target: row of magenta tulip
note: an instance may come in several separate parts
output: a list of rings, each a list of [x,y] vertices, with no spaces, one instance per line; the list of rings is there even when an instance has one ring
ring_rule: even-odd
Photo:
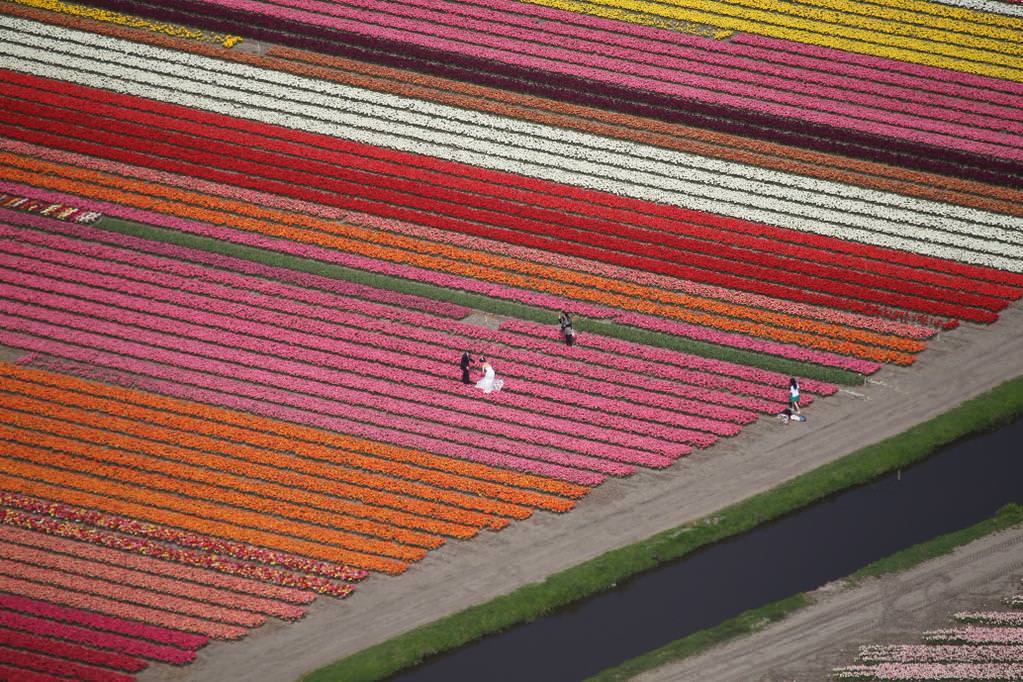
[[[52,636],[41,635],[0,626],[0,645],[32,652],[47,654],[74,662],[100,666],[130,673],[139,672],[147,666],[147,661],[113,651],[107,651],[65,641]]]
[[[73,661],[55,656],[13,647],[17,645],[16,638],[10,638],[12,643],[0,645],[0,667],[15,671],[9,676],[5,675],[6,679],[19,680],[30,682],[37,680],[75,679],[90,682],[131,682],[134,678],[129,675],[106,668]],[[54,654],[61,650],[58,646]]]

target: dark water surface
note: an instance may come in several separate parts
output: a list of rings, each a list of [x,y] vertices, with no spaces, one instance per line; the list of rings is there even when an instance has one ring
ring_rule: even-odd
[[[919,464],[865,486],[844,492],[792,515],[631,579],[617,588],[540,619],[458,649],[393,678],[406,682],[579,680],[686,635],[717,624],[751,608],[818,587],[903,548],[979,522],[1010,502],[1023,503],[1023,419],[999,430],[951,445]]]

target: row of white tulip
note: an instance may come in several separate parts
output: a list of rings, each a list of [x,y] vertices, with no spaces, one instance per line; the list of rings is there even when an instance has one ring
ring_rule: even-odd
[[[938,644],[924,645],[903,644],[899,645],[868,645],[860,647],[858,658],[860,662],[871,663],[887,662],[904,663],[1023,663],[1023,647],[1008,645],[946,645]]]
[[[10,17],[0,17],[0,39],[9,45],[10,67],[36,74],[382,146],[634,197],[921,253],[1022,271],[1023,219],[848,186],[480,113],[158,48]]]
[[[941,4],[959,7],[991,13],[998,14],[1023,17],[1023,4],[1011,4],[997,0],[936,0]]]
[[[1015,664],[951,663],[882,663],[868,666],[861,665],[849,666],[835,670],[835,678],[839,680],[861,680],[866,681],[879,680],[933,682],[945,681],[953,682],[1008,681],[1023,680],[1023,666]]]

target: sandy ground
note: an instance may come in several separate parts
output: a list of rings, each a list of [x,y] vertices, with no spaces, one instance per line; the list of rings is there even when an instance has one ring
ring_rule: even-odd
[[[704,516],[874,442],[896,434],[1010,378],[1023,374],[1023,305],[1016,304],[992,327],[965,326],[938,338],[912,368],[886,368],[865,386],[843,391],[808,408],[808,423],[786,425],[766,418],[744,430],[741,435],[679,461],[670,469],[607,482],[566,515],[539,513],[500,532],[487,532],[472,541],[451,541],[399,577],[371,577],[348,600],[318,599],[305,619],[291,625],[274,620],[239,642],[215,642],[201,651],[196,663],[180,669],[160,664],[142,673],[140,680],[294,680],[306,672],[424,624],[505,593],[610,550]]]
[[[712,680],[716,682],[805,682],[827,680],[834,668],[853,664],[860,644],[921,644],[923,631],[956,626],[950,615],[960,611],[1004,610],[1003,598],[1023,591],[1023,526],[981,539],[907,571],[882,578],[869,580],[857,587],[843,590],[838,582],[813,592],[814,604],[753,635],[716,647],[701,655],[654,670],[634,678],[638,682]]]

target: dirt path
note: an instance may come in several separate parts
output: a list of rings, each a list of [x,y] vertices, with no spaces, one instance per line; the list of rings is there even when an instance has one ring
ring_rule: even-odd
[[[903,573],[868,581],[855,589],[842,590],[831,584],[813,594],[817,602],[763,631],[720,646],[678,664],[670,664],[636,677],[637,682],[712,680],[718,682],[816,682],[828,679],[833,668],[853,664],[860,644],[919,644],[925,630],[957,626],[949,616],[962,610],[1003,610],[1002,598],[1020,592],[1020,580],[1023,576],[1023,527],[1017,527],[965,545],[949,555],[931,560]]]
[[[542,512],[499,533],[487,533],[469,542],[451,541],[400,577],[372,577],[347,600],[319,599],[304,620],[293,624],[271,622],[239,642],[210,644],[188,667],[154,666],[141,675],[140,680],[230,680],[291,681],[306,672],[421,625],[508,592],[610,550],[711,513],[874,442],[897,434],[1023,372],[1023,305],[1016,304],[992,327],[967,326],[940,336],[912,368],[886,368],[868,385],[844,391],[807,409],[809,423],[785,425],[766,418],[744,430],[741,435],[686,458],[666,471],[644,473],[604,484],[564,517]]]

